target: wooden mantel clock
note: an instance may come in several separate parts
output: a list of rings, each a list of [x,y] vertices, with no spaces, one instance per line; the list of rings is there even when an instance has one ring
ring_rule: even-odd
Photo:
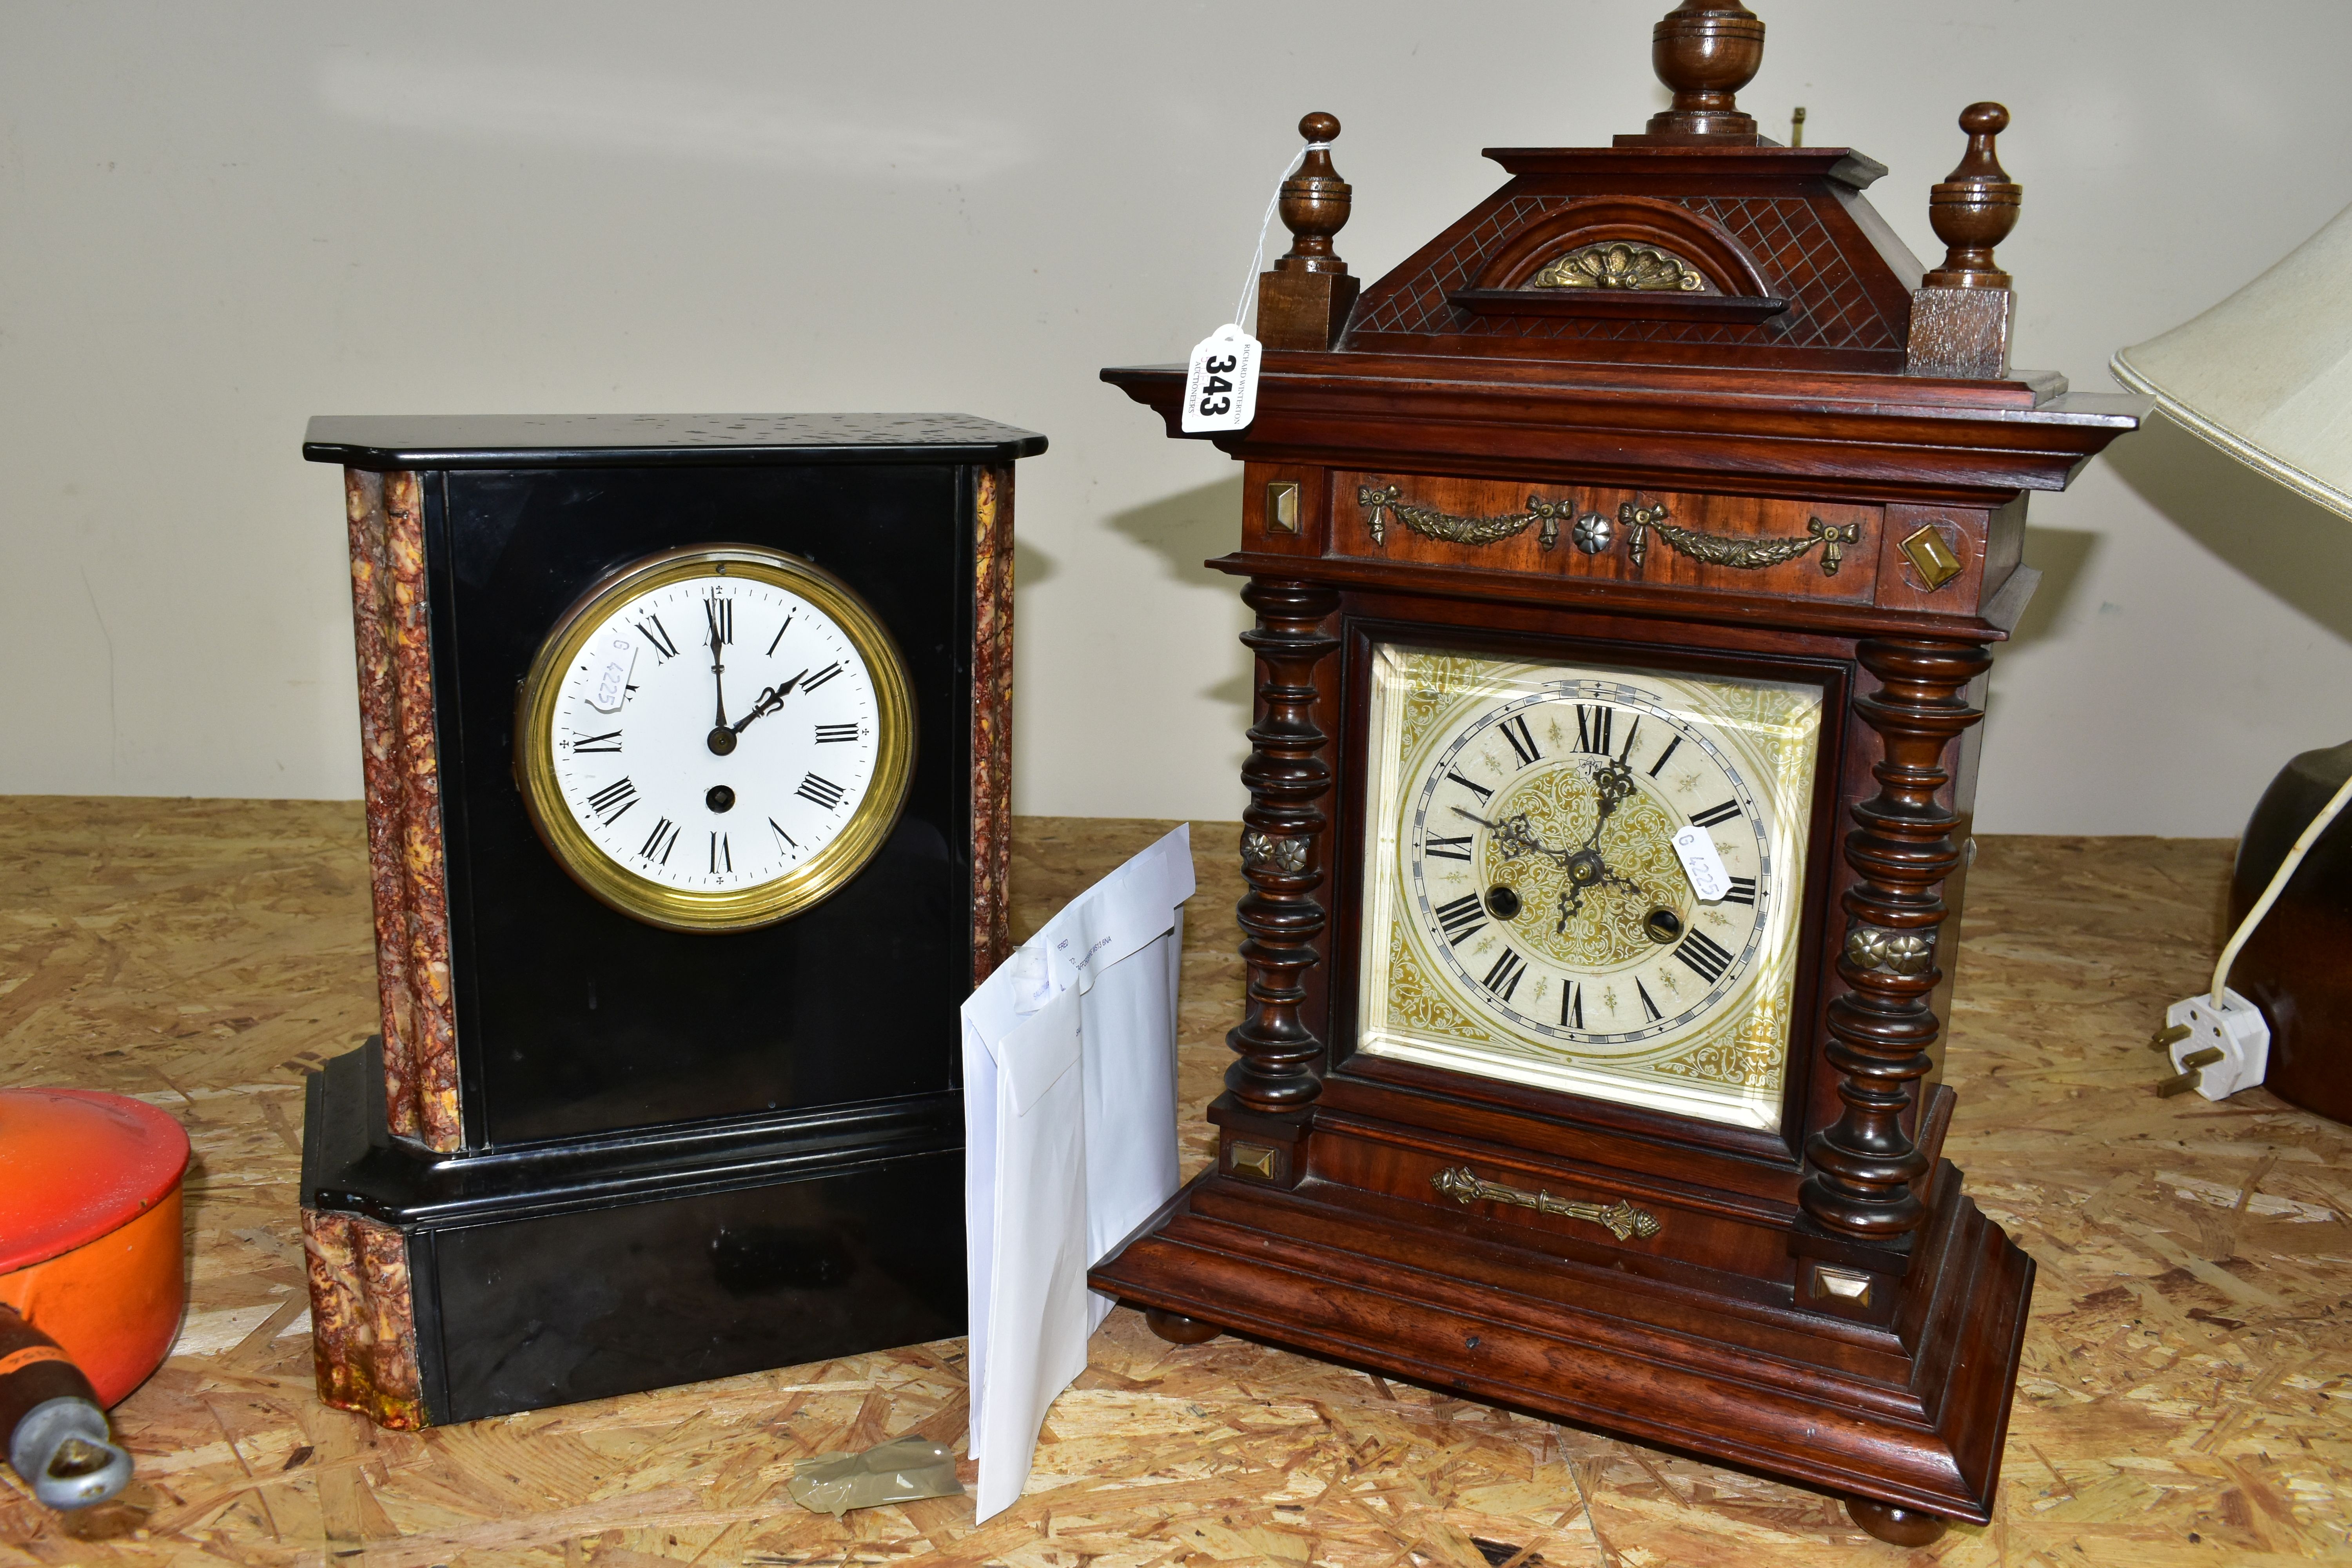
[[[957,1334],[964,1320],[958,1005],[1007,951],[1012,470],[1044,437],[960,415],[805,416],[333,418],[312,420],[305,456],[345,468],[382,1033],[310,1080],[301,1194],[320,1396],[397,1428],[443,1424]]]
[[[1331,246],[1350,196],[1318,148],[1282,192],[1296,246],[1263,280],[1264,368],[1253,426],[1217,443],[1246,464],[1241,551],[1210,563],[1244,579],[1259,676],[1244,838],[1246,1018],[1232,1034],[1217,1163],[1091,1277],[1178,1340],[1227,1330],[1833,1491],[1873,1535],[1906,1542],[1990,1516],[2033,1266],[1977,1208],[1939,1152],[1954,1097],[1937,1081],[1987,668],[2037,575],[2020,563],[2026,491],[2056,489],[2136,419],[2138,403],[2008,371],[2009,280],[1991,256],[2020,202],[1992,151],[2004,110],[1970,106],[1967,156],[1930,202],[1946,263],[1924,272],[1860,194],[1884,170],[1851,150],[1778,147],[1733,102],[1761,60],[1763,24],[1732,0],[1689,0],[1657,25],[1654,58],[1675,105],[1608,150],[1493,150],[1509,182],[1360,295]],[[1106,370],[1104,377],[1180,428],[1181,367]],[[1328,143],[1338,122],[1310,114],[1301,132]]]

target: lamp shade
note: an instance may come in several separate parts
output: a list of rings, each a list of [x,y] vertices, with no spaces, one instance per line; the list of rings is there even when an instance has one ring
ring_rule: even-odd
[[[2126,386],[2153,395],[2164,410],[2246,463],[2343,515],[2352,518],[2352,208],[2347,208],[2305,243],[2233,294],[2180,327],[2115,354],[2110,370]]]

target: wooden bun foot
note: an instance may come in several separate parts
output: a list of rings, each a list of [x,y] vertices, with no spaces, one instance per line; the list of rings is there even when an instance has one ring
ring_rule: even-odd
[[[1198,1344],[1215,1338],[1223,1331],[1217,1325],[1163,1310],[1153,1308],[1145,1310],[1146,1322],[1152,1332],[1164,1341],[1180,1344]]]
[[[1853,1523],[1874,1538],[1897,1546],[1918,1547],[1931,1543],[1945,1532],[1948,1521],[1941,1517],[1857,1497],[1845,1499],[1845,1507]]]

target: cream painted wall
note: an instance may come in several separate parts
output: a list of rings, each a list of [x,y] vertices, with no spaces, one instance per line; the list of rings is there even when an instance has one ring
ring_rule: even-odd
[[[1021,469],[1017,805],[1024,812],[1232,817],[1247,675],[1230,584],[1197,563],[1230,547],[1238,470],[1213,449],[1162,439],[1157,422],[1094,379],[1098,365],[1175,358],[1229,310],[1258,216],[1306,109],[1334,110],[1358,208],[1339,249],[1374,277],[1500,182],[1481,145],[1601,142],[1654,110],[1646,35],[1665,0],[1223,5],[326,4],[16,4],[0,9],[0,791],[350,797],[360,783],[337,475],[297,458],[304,416],[320,412],[957,408],[1048,432],[1054,449]],[[2003,156],[2027,190],[2023,224],[2001,255],[2021,280],[2020,359],[2106,390],[2105,357],[2221,298],[2352,200],[2352,102],[2339,89],[2352,14],[2339,0],[2217,6],[2200,0],[2015,0],[1959,7],[1891,0],[1757,0],[1772,31],[1764,72],[1742,100],[1777,130],[1802,101],[1812,143],[1852,142],[1891,166],[1874,195],[1898,232],[1930,256],[1925,190],[1958,156],[1957,110],[1992,96],[2015,112]],[[1979,822],[1987,830],[2231,835],[2284,756],[2352,733],[2352,528],[2273,493],[2175,431],[2125,442],[2063,496],[2036,498],[2029,554],[2051,580],[1997,679]]]

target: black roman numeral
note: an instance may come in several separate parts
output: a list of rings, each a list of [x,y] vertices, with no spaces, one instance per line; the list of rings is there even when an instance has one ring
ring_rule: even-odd
[[[1668,744],[1662,752],[1648,773],[1648,776],[1655,779],[1680,743],[1682,737],[1677,734],[1671,738]]]
[[[796,612],[789,613],[784,621],[780,626],[766,653],[767,657],[772,657],[782,636],[789,627]]]
[[[1675,955],[1711,984],[1719,978],[1730,963],[1732,955],[1701,931],[1692,930],[1675,950]]]
[[[1457,946],[1469,936],[1483,929],[1485,922],[1484,910],[1479,897],[1474,892],[1438,907],[1434,910],[1449,945]]]
[[[644,620],[635,623],[636,628],[656,649],[659,657],[665,662],[678,652],[674,642],[670,640],[657,614],[649,614],[646,619],[652,623],[650,630]]]
[[[1424,855],[1429,858],[1444,858],[1467,862],[1472,858],[1470,850],[1471,837],[1467,835],[1455,837],[1431,835],[1424,837]]]
[[[1643,1007],[1646,1021],[1658,1021],[1663,1016],[1637,977],[1635,981],[1636,991]]]
[[[594,752],[618,753],[623,750],[621,742],[622,731],[618,730],[603,734],[576,738],[571,745],[574,755]]]
[[[1738,803],[1732,799],[1702,812],[1693,814],[1690,819],[1694,825],[1711,827],[1740,815]]]
[[[1574,980],[1564,980],[1561,996],[1560,1026],[1580,1030],[1585,1027],[1581,986]]]
[[[1578,752],[1606,755],[1611,750],[1614,710],[1607,706],[1577,704],[1578,741]]]
[[[640,849],[641,856],[666,865],[680,830],[666,817],[661,817]]]
[[[843,787],[812,773],[806,774],[794,793],[827,810],[835,809],[845,795]]]
[[[714,590],[706,599],[706,612],[714,636],[721,644],[731,644],[733,640],[732,601],[721,596]]]
[[[1758,889],[1757,879],[1731,877],[1729,889],[1723,897],[1723,901],[1737,903],[1752,907],[1756,903]]]
[[[1483,983],[1499,1000],[1507,1003],[1511,1001],[1517,984],[1526,969],[1525,961],[1507,945],[1501,954],[1485,977]]]
[[[722,871],[731,872],[731,852],[727,836],[715,831],[710,834],[710,872],[715,875]]]
[[[635,804],[636,796],[635,785],[625,776],[605,786],[588,797],[587,804],[604,826],[617,821]]]
[[[772,829],[783,842],[787,846],[794,848],[798,847],[796,841],[771,817],[768,821]]]
[[[843,742],[853,742],[857,738],[858,725],[854,722],[814,725],[815,742],[820,743]]]
[[[1529,731],[1525,715],[1517,715],[1504,721],[1500,726],[1502,732],[1518,758],[1519,766],[1524,767],[1538,760],[1540,752]]]
[[[1477,796],[1483,806],[1495,794],[1494,789],[1475,783],[1464,777],[1457,772],[1449,772],[1446,777],[1470,790]]]
[[[804,693],[813,691],[841,673],[843,666],[837,661],[804,679],[798,689]]]

